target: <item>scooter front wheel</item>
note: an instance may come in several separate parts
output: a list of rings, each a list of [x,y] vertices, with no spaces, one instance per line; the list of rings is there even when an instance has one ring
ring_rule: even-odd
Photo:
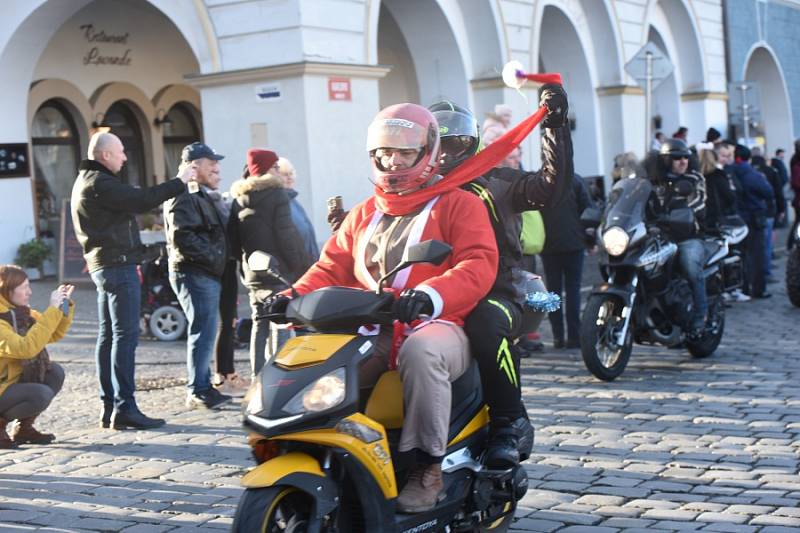
[[[297,488],[284,486],[263,488],[246,489],[239,502],[232,527],[233,533],[306,533],[312,505],[310,497]]]

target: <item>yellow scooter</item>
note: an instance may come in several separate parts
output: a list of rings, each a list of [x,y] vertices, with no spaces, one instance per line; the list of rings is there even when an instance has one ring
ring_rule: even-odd
[[[265,366],[244,399],[244,426],[250,430],[248,439],[257,465],[241,479],[245,490],[237,509],[233,525],[234,532],[332,532],[351,533],[364,532],[507,531],[519,501],[528,489],[527,475],[521,466],[506,470],[488,470],[480,463],[489,429],[476,363],[452,384],[452,408],[448,447],[442,465],[446,494],[433,510],[417,514],[401,514],[395,509],[398,490],[412,466],[396,449],[403,422],[403,394],[398,372],[385,372],[371,390],[359,387],[359,367],[375,354],[374,338],[356,334],[360,326],[378,324],[391,327],[393,295],[382,290],[385,279],[409,265],[420,263],[440,264],[449,254],[452,247],[439,241],[425,241],[409,248],[400,265],[381,279],[378,292],[342,287],[328,287],[291,299],[284,319],[308,329],[311,334],[290,339],[271,362]],[[256,252],[247,260],[251,269],[277,277],[268,255]]]

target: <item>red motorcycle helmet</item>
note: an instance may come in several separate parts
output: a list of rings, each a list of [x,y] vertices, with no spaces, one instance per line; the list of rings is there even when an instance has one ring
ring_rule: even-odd
[[[374,183],[382,190],[387,193],[401,194],[415,190],[429,181],[434,174],[438,166],[440,143],[438,132],[438,124],[431,112],[422,106],[409,103],[404,103],[387,107],[380,111],[368,128],[367,147],[371,160]],[[406,150],[413,149],[421,151],[416,160],[408,169],[390,170],[383,167],[375,152],[380,148]]]

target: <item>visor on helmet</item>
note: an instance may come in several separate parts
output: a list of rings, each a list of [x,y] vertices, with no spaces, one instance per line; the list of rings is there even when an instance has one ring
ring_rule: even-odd
[[[374,121],[368,128],[367,143],[367,149],[369,153],[379,148],[414,149],[419,149],[424,148],[427,144],[427,130],[414,122],[399,118],[388,118]]]

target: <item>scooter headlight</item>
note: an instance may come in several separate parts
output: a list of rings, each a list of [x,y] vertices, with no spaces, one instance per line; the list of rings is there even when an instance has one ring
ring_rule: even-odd
[[[321,377],[298,393],[283,407],[283,411],[292,414],[299,414],[305,412],[317,412],[330,409],[338,405],[344,400],[346,391],[345,376],[345,368],[342,367]]]
[[[627,232],[620,227],[614,226],[605,231],[602,236],[603,246],[610,255],[615,256],[623,255],[629,243],[629,236]]]
[[[250,414],[258,414],[264,410],[262,385],[259,379],[256,379],[250,387],[244,397],[242,404],[245,415]]]

